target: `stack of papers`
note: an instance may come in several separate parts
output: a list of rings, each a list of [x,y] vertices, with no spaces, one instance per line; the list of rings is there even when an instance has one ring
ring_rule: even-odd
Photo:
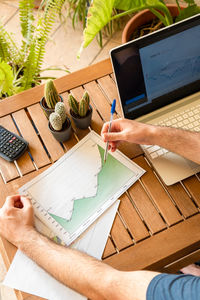
[[[93,131],[92,131],[53,165],[41,174],[19,189],[20,194],[29,195],[32,201],[36,218],[36,228],[45,235],[56,240],[86,253],[100,260],[119,204],[117,200],[145,171],[117,150],[113,155],[109,154],[105,165],[104,158],[105,144],[99,136]],[[18,251],[12,263],[4,282],[5,285],[42,297],[52,300],[75,299],[84,299],[84,297],[71,290],[56,280],[22,253]]]

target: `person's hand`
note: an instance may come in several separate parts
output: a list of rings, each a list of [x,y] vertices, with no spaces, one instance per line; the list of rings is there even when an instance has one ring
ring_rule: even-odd
[[[105,142],[109,142],[109,146],[108,150],[115,151],[120,142],[125,141],[132,143],[143,144],[149,144],[151,139],[151,135],[153,131],[154,127],[154,126],[138,122],[133,120],[123,119],[112,120],[112,125],[110,133],[108,133],[109,122],[105,123],[102,128],[101,134],[104,141]]]
[[[192,265],[189,265],[185,267],[180,270],[183,274],[188,274],[196,276],[200,276],[200,266],[194,264],[190,264]]]
[[[4,237],[12,243],[17,247],[19,247],[21,241],[26,238],[33,228],[34,224],[34,217],[33,208],[30,199],[26,197],[18,195],[14,195],[16,196],[11,196],[7,197],[5,202],[3,206],[0,210],[0,235]]]

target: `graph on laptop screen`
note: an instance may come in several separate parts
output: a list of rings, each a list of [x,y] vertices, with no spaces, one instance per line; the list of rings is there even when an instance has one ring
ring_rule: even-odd
[[[150,38],[146,37],[115,49],[111,53],[112,60],[121,101],[125,117],[136,118],[179,99],[177,97],[183,97],[190,89],[193,93],[200,85],[200,25],[196,24],[190,28],[176,30],[172,28],[172,33],[166,34],[166,30],[152,36],[149,43]]]
[[[143,72],[147,96],[150,101],[160,96],[199,79],[200,75],[200,50],[197,46],[200,42],[200,25],[164,39],[153,44],[139,49]]]

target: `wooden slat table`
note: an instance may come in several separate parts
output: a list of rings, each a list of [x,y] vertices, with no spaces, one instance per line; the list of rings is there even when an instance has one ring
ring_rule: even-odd
[[[120,150],[131,159],[147,171],[121,198],[121,202],[102,257],[105,263],[109,264],[121,270],[147,269],[170,272],[174,272],[185,265],[200,258],[200,224],[200,178],[198,174],[172,186],[167,187],[152,168],[138,145],[127,144],[120,145]],[[90,129],[80,130],[74,127],[74,131],[71,139],[61,144],[54,139],[47,127],[47,120],[40,107],[39,102],[43,94],[44,86],[39,86],[32,89],[11,97],[0,102],[0,123],[12,131],[20,133],[29,143],[30,154],[26,153],[15,163],[9,163],[0,158],[0,204],[3,205],[6,196],[17,193],[19,187],[43,171],[51,165],[88,133]],[[70,92],[79,99],[86,89],[91,97],[91,104],[93,108],[93,115],[91,128],[100,134],[103,123],[109,120],[111,105],[113,98],[117,99],[115,118],[119,118],[122,114],[113,77],[111,65],[108,59],[97,64],[78,71],[55,80],[56,87],[62,96],[67,107],[67,97]],[[2,256],[8,269],[16,251],[15,247],[2,238],[0,242]],[[39,298],[17,291],[18,299],[37,299]]]

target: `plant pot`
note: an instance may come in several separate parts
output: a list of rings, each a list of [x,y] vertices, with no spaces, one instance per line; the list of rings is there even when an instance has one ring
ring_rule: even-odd
[[[89,106],[89,109],[86,115],[87,116],[80,118],[82,117],[75,115],[70,109],[70,114],[77,128],[81,129],[85,129],[89,127],[91,123],[92,113],[93,110],[91,106]]]
[[[52,127],[50,123],[49,121],[48,123],[48,127],[51,132],[56,140],[60,142],[62,142],[66,141],[70,139],[72,130],[71,127],[71,122],[69,118],[67,116],[67,118],[64,124],[63,123],[63,127],[62,130],[58,131],[55,131]]]
[[[130,41],[134,31],[139,27],[150,22],[157,17],[147,9],[148,10],[144,10],[138,13],[130,19],[130,20],[126,25],[122,33],[122,43],[126,43],[126,42]],[[173,17],[179,16],[178,15],[178,10],[177,5],[173,4],[168,4],[167,6],[172,16]]]
[[[53,110],[55,109],[49,108],[48,108],[46,104],[45,99],[43,96],[40,102],[40,105],[43,110],[44,113],[48,120],[50,115],[50,114],[55,111]],[[59,95],[59,96],[61,100],[59,101],[63,102],[63,99],[61,95]]]

